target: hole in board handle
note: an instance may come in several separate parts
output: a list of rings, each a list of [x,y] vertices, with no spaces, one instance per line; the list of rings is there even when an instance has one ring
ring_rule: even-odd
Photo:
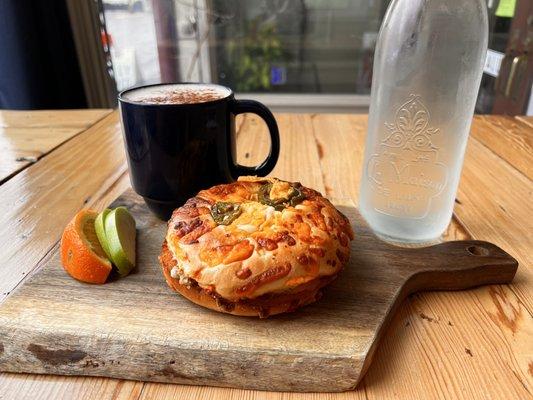
[[[489,250],[483,247],[474,245],[472,246],[470,246],[466,249],[469,254],[476,256],[488,256],[489,254]]]

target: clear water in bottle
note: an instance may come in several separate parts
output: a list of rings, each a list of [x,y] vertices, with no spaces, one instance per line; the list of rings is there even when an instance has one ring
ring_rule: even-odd
[[[378,235],[388,240],[400,242],[430,242],[439,238],[450,222],[487,48],[488,24],[485,0],[392,0],[383,22],[376,47],[369,119],[359,205],[361,214]]]

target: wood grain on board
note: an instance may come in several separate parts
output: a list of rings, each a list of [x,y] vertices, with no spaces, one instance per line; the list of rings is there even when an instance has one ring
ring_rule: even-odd
[[[34,111],[0,111],[0,152],[2,156],[0,160],[0,184],[24,168],[33,163],[67,140],[84,130],[112,111],[100,108],[94,110]]]
[[[421,290],[455,290],[511,281],[517,269],[517,262],[498,247],[482,241],[456,241],[416,249],[395,247],[377,239],[363,221],[351,201],[333,201],[352,223],[358,239],[351,243],[352,257],[337,280],[326,288],[324,297],[314,304],[292,313],[263,320],[230,316],[202,308],[175,293],[165,285],[158,259],[168,225],[150,212],[140,196],[128,189],[111,207],[126,206],[137,220],[137,270],[126,278],[114,280],[104,285],[88,285],[71,279],[61,265],[59,250],[55,252],[50,261],[0,306],[0,369],[4,371],[100,376],[138,380],[298,392],[334,392],[354,389],[368,368],[381,338],[396,309],[406,296]]]
[[[426,293],[414,296],[404,302],[382,342],[371,368],[356,391],[340,394],[320,394],[317,398],[332,398],[369,399],[390,397],[403,399],[445,397],[466,398],[529,398],[533,392],[533,352],[531,348],[532,325],[531,306],[520,301],[514,291],[514,284],[464,292],[444,293]],[[318,172],[314,163],[300,165],[298,170],[286,170],[281,159],[275,174],[304,176],[308,181],[332,167],[347,174],[328,174],[329,183],[321,184],[339,193],[356,195],[359,176],[358,162],[351,157],[360,155],[366,132],[366,116],[346,115],[332,115],[330,120],[320,122],[326,147],[315,149],[329,157],[322,160],[322,171]],[[132,382],[87,378],[56,377],[5,373],[0,375],[0,392],[20,398],[71,398],[67,389],[75,386],[81,395],[75,398],[139,398],[139,394],[128,385]],[[456,218],[449,227],[447,239],[472,237],[499,242],[498,224],[503,223],[509,237],[523,232],[523,228],[515,228],[514,222],[527,220],[532,213],[530,196],[526,203],[509,195],[499,205],[520,211],[517,221],[502,212],[490,216],[489,220],[478,220],[478,210],[462,214],[465,221]],[[209,387],[147,383],[143,385],[141,398],[194,398],[299,399],[308,397],[301,394],[273,393]],[[466,168],[475,155],[470,144],[462,177],[470,180],[469,193],[462,181],[458,201],[462,202],[464,194],[475,193],[478,183],[496,188],[485,193],[483,205],[491,204],[495,191],[512,193],[517,187],[524,187],[531,193],[531,184],[507,173],[505,182],[493,182],[494,176],[488,172],[495,164],[506,172],[511,164],[499,157],[483,159],[486,164]],[[239,146],[239,157],[248,150],[250,159],[262,148],[267,148],[267,144],[250,140],[261,136],[248,129],[263,128],[258,118],[257,124],[246,127],[241,133],[250,139],[246,147]],[[127,185],[127,176],[122,174],[118,182],[104,182],[100,191],[90,198],[101,206],[113,200],[122,187],[111,194],[104,191],[111,186]],[[51,237],[41,234],[36,242],[51,242],[59,237],[63,226],[52,222],[46,229]],[[15,214],[29,223],[38,221],[41,214],[28,207]],[[290,143],[298,145],[298,140],[308,141],[313,132],[304,131],[292,123],[292,133],[298,136]],[[514,243],[503,247],[520,260],[519,274],[533,266],[514,251]],[[5,247],[15,246],[15,252],[24,250],[26,245],[23,241],[2,241]],[[35,257],[29,263],[10,264],[13,271],[34,267]],[[98,170],[102,174],[110,174],[111,162],[100,163]],[[51,170],[34,177],[34,184],[47,181]],[[353,142],[338,140],[339,131],[354,135]],[[317,115],[299,115],[300,120],[316,121]],[[520,122],[533,127],[533,121],[519,117]],[[55,152],[62,152],[62,146],[35,165],[42,163]],[[532,250],[527,241],[522,240],[522,248]],[[103,157],[109,157],[112,150],[103,149]],[[53,199],[53,193],[44,193],[45,200]],[[38,224],[33,224],[37,232],[46,230]],[[0,186],[0,198],[9,199]],[[12,227],[13,234],[23,234],[22,230]],[[0,280],[0,293],[8,290]],[[280,114],[276,118],[285,117],[288,121],[292,115]],[[280,123],[281,133],[290,131]],[[334,164],[334,155],[344,160]],[[339,143],[356,144],[353,149]],[[286,154],[297,154],[298,147]],[[12,214],[7,223],[14,224]],[[467,207],[477,207],[477,204],[468,203]],[[116,126],[118,143],[122,144]],[[525,284],[532,285],[526,276]],[[478,140],[486,147],[482,137]]]

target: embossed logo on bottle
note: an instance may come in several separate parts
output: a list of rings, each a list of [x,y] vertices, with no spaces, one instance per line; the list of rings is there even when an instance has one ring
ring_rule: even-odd
[[[439,134],[439,130],[430,126],[430,112],[421,101],[419,95],[412,94],[406,102],[400,106],[396,113],[394,123],[385,123],[388,135],[380,142],[376,153],[370,157],[367,167],[367,177],[374,192],[376,201],[374,207],[376,211],[393,216],[416,218],[424,218],[429,212],[431,200],[442,192],[447,182],[447,168],[443,163],[438,161],[439,148],[433,144],[432,137]]]

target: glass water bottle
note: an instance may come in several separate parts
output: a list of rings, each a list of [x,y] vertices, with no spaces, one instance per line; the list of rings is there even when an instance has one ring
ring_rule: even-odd
[[[440,237],[450,222],[487,49],[488,26],[485,0],[393,0],[389,6],[380,31],[375,54],[368,129],[360,194],[359,210],[375,233],[387,240],[401,242],[432,242]]]

